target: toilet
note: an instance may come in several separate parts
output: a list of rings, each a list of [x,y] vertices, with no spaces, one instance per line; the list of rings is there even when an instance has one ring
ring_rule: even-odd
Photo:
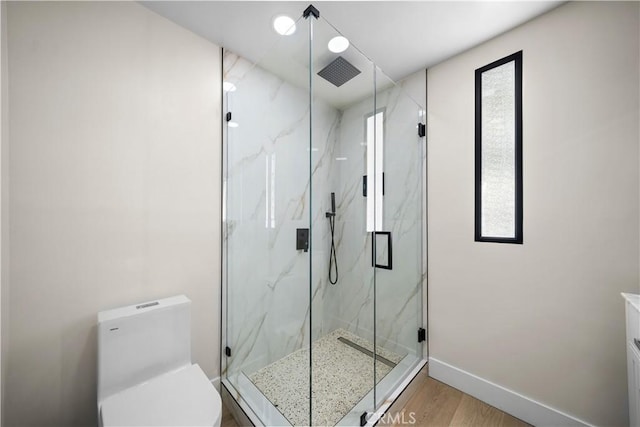
[[[221,397],[198,364],[191,364],[190,300],[184,295],[168,298],[100,312],[98,316],[98,423],[100,427],[149,426],[196,426],[219,427],[221,422]]]

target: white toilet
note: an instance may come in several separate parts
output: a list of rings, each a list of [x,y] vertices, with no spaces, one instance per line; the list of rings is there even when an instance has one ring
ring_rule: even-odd
[[[221,398],[199,365],[191,363],[190,328],[190,301],[185,295],[106,311],[98,313],[98,405],[99,427],[131,426],[196,426],[219,427],[221,422]]]

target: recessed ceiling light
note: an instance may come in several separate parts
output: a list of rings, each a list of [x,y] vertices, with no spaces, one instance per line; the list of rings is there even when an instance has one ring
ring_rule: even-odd
[[[328,49],[332,52],[336,53],[340,53],[344,51],[349,47],[349,43],[348,39],[342,36],[337,36],[333,38],[328,42]]]
[[[233,83],[225,81],[223,83],[223,91],[226,92],[233,92],[236,90],[236,86]]]
[[[281,15],[276,17],[273,21],[273,27],[276,32],[281,35],[289,35],[293,34],[296,30],[295,21],[290,17],[285,15]]]

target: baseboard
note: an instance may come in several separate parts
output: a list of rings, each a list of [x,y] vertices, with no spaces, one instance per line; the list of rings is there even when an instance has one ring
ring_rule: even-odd
[[[215,387],[219,394],[221,390],[220,387],[221,385],[220,378],[219,376],[211,379],[210,380],[210,381],[214,387]]]
[[[434,358],[429,358],[429,376],[464,392],[532,425],[545,426],[593,426],[586,422],[496,384]]]

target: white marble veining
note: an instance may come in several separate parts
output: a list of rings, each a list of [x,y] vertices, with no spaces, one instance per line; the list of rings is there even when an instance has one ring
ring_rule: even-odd
[[[336,150],[348,160],[334,162],[337,179],[336,197],[339,201],[337,221],[338,239],[338,262],[341,266],[341,279],[335,291],[327,300],[326,307],[331,307],[325,314],[328,319],[333,319],[332,328],[343,327],[362,336],[371,337],[373,333],[374,271],[371,267],[371,236],[365,232],[366,198],[362,196],[362,177],[366,172],[366,146],[362,144],[366,139],[364,123],[366,116],[381,109],[385,110],[385,194],[383,198],[384,220],[381,230],[392,232],[393,256],[393,270],[375,269],[376,337],[380,344],[401,353],[418,353],[419,347],[416,338],[417,328],[421,325],[422,253],[421,241],[422,197],[421,179],[424,141],[417,137],[416,126],[420,118],[418,105],[403,94],[401,87],[396,86],[376,95],[375,109],[373,97],[362,101],[343,111],[340,130]]]
[[[238,369],[258,368],[279,359],[309,343],[309,288],[309,253],[313,265],[328,265],[328,225],[324,216],[329,204],[327,183],[331,175],[330,169],[339,118],[338,111],[320,101],[313,102],[315,127],[311,147],[309,139],[309,93],[287,83],[232,53],[225,52],[225,78],[233,82],[237,90],[227,93],[227,106],[237,127],[227,129],[225,241],[226,245],[227,315],[226,339],[233,353],[226,368],[231,372]],[[314,309],[323,305],[324,268],[318,268],[318,273],[311,277]],[[295,249],[296,228],[308,228],[311,222],[312,226],[311,251],[307,253]],[[313,337],[322,336],[322,322],[314,318]]]

